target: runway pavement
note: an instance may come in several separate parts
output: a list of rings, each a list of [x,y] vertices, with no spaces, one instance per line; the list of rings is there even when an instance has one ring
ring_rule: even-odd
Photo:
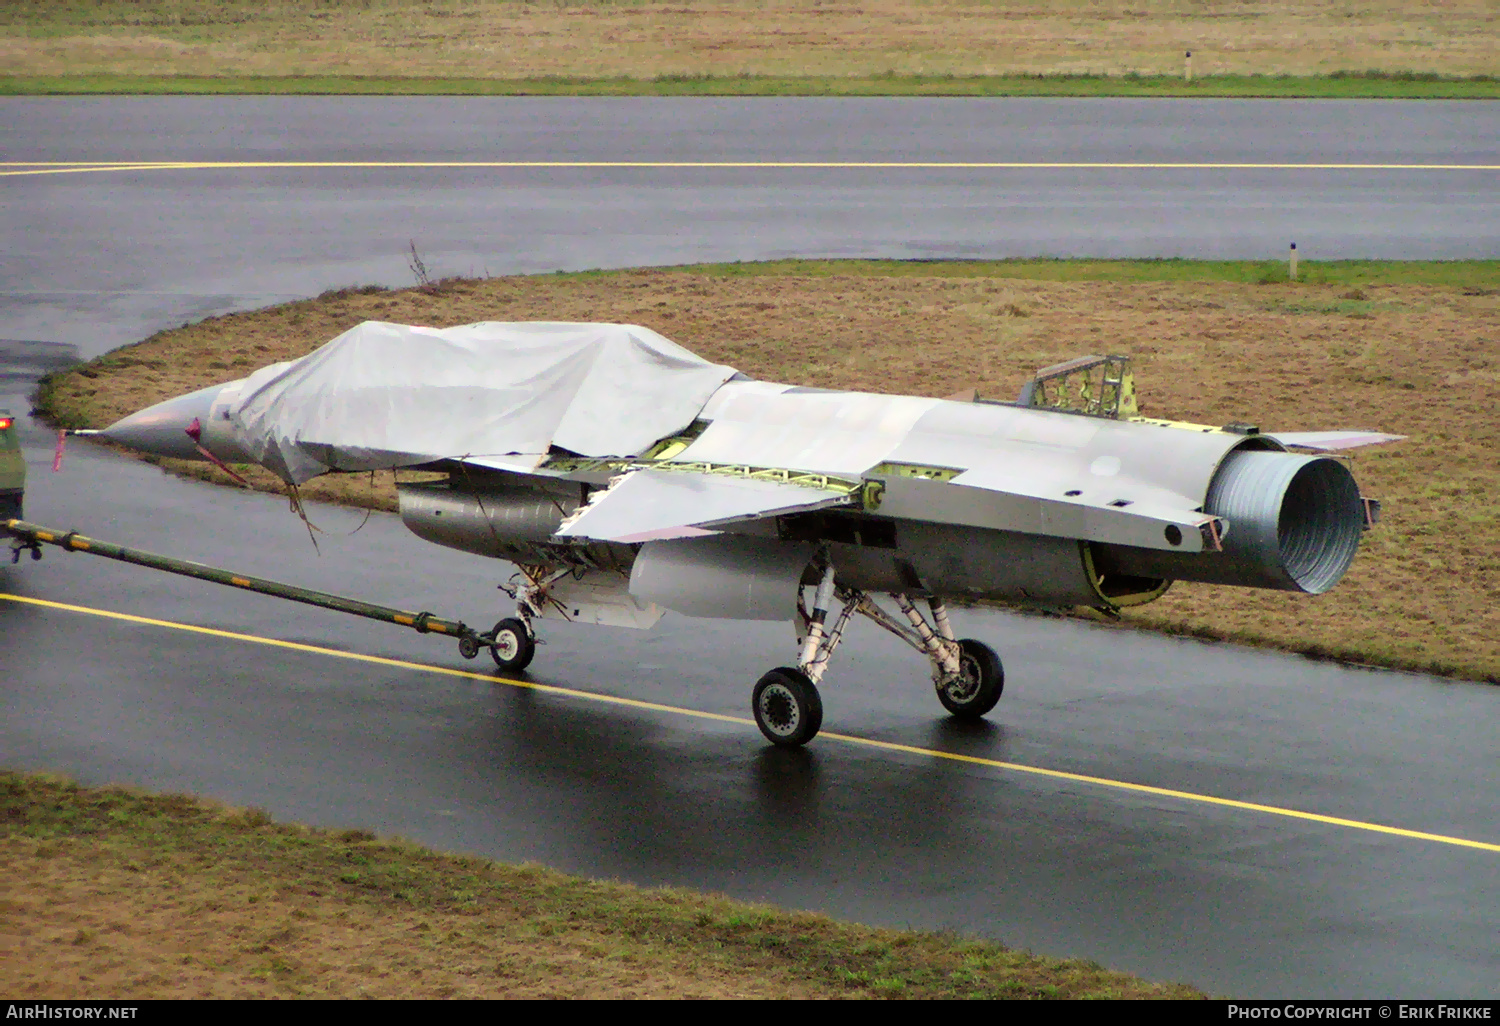
[[[53,171],[3,178],[0,314],[8,337],[75,343],[91,356],[167,325],[359,283],[412,285],[407,246],[414,241],[433,273],[472,275],[797,256],[976,258],[1016,256],[1175,256],[1276,259],[1295,241],[1305,259],[1491,257],[1497,255],[1500,107],[1488,101],[1077,100],[302,97],[0,98],[0,161],[450,162],[454,161],[837,162],[845,165],[1020,162],[1037,167],[496,168],[364,167]]]
[[[960,613],[961,628],[997,646],[1007,664],[1007,693],[987,724],[967,729],[944,718],[916,657],[872,628],[857,627],[828,677],[826,733],[804,754],[770,750],[747,720],[752,681],[793,656],[787,627],[667,618],[649,633],[549,626],[531,680],[584,694],[531,690],[493,677],[435,638],[56,550],[0,574],[0,764],[210,795],[306,822],[363,826],[445,847],[634,881],[701,887],[876,923],[955,929],[1239,996],[1493,997],[1500,961],[1492,938],[1500,909],[1500,753],[1493,742],[1500,690],[1009,613]],[[361,281],[410,282],[403,253],[412,237],[439,274],[800,255],[1279,254],[1292,231],[1307,256],[1495,256],[1494,171],[1089,168],[1070,169],[281,168],[63,172],[3,180],[0,335],[78,344],[86,356],[188,318]],[[1499,164],[1494,105],[1080,101],[706,101],[110,98],[0,101],[5,160],[741,160],[1125,162]],[[55,476],[49,435],[26,425],[30,519],[246,572],[480,622],[499,617],[500,565],[425,545],[383,514],[349,537],[360,515],[319,507],[321,556],[280,499],[183,482],[77,442]]]

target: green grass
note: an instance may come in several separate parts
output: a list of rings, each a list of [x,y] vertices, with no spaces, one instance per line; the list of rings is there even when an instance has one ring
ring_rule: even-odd
[[[540,77],[519,79],[438,77],[114,75],[0,76],[0,95],[131,94],[448,95],[685,96],[1005,96],[1146,97],[1500,99],[1500,79],[1494,76],[1452,77],[1420,73],[1342,72],[1326,76],[1204,76],[1188,82],[1179,76],[1034,75],[992,76],[893,75],[833,77],[666,75],[649,78]]]
[[[993,278],[1066,282],[1090,281],[1161,282],[1214,281],[1263,284],[1289,284],[1287,261],[1160,259],[1068,259],[1022,258],[992,261],[945,260],[790,259],[758,262],[710,263],[654,269],[715,276],[815,276],[856,275],[912,277]],[[1500,287],[1500,260],[1405,261],[1383,260],[1299,261],[1297,285],[1433,285],[1453,287],[1484,295]],[[588,278],[621,274],[615,269],[559,273],[559,277]]]

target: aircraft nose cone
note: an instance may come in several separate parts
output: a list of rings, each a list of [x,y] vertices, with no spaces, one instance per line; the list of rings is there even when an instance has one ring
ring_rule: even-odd
[[[215,385],[165,401],[121,419],[101,432],[107,438],[126,447],[164,457],[195,460],[202,459],[188,430],[196,422],[206,424],[213,404],[224,385]]]

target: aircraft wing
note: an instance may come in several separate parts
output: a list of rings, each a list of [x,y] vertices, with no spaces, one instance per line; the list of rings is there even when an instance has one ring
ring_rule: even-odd
[[[555,537],[631,543],[714,534],[714,527],[789,513],[809,511],[854,502],[856,493],[836,487],[822,488],[786,481],[718,473],[641,469],[629,472],[606,489],[599,492],[557,531]]]

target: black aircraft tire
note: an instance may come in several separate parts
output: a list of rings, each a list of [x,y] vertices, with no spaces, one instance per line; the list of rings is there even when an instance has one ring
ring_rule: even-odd
[[[938,699],[953,716],[964,719],[978,719],[993,709],[1003,692],[1004,684],[1003,666],[996,652],[986,644],[972,639],[959,640],[961,675],[959,680],[937,689]]]
[[[498,622],[494,631],[495,642],[490,651],[495,662],[500,669],[512,672],[518,672],[525,669],[531,662],[535,654],[535,641],[523,622],[519,619],[509,618]]]
[[[757,726],[769,741],[780,747],[800,747],[810,741],[821,728],[823,709],[818,689],[807,676],[798,669],[783,666],[764,675],[755,686],[752,698],[752,707]]]

